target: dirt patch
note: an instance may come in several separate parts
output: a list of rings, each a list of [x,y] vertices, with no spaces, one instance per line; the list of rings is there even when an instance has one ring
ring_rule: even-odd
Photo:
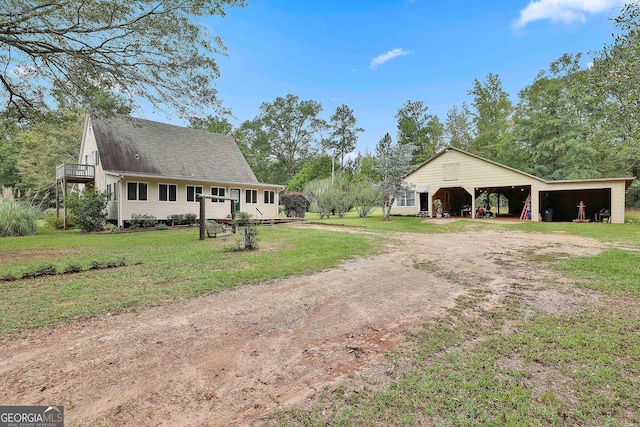
[[[81,252],[78,249],[67,248],[63,249],[41,249],[19,250],[10,250],[2,252],[2,257],[0,257],[0,265],[10,264],[19,261],[23,261],[26,259],[30,261],[41,261],[67,255],[75,254]]]
[[[16,339],[5,338],[0,349],[0,400],[4,404],[36,405],[64,404],[67,425],[220,426],[259,424],[269,413],[296,405],[317,391],[334,387],[359,374],[382,375],[389,364],[384,355],[403,342],[406,330],[414,330],[430,319],[445,316],[458,297],[480,287],[488,295],[483,304],[487,310],[515,292],[546,312],[559,312],[581,300],[581,294],[563,293],[561,279],[530,261],[533,253],[584,255],[596,254],[604,246],[598,241],[579,237],[496,231],[431,235],[397,234],[381,255],[352,261],[332,270],[245,287],[179,303],[88,322],[76,322],[56,328],[31,331]]]

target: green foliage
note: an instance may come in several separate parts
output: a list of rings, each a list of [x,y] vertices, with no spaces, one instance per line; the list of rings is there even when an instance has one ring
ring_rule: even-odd
[[[353,204],[360,218],[364,218],[373,212],[374,208],[381,204],[382,196],[380,189],[375,186],[373,182],[365,179],[360,180],[354,180],[354,181],[351,187],[351,191],[353,196]]]
[[[33,235],[37,233],[37,223],[38,215],[36,211],[31,205],[18,201],[15,196],[12,188],[3,187],[2,193],[0,196],[0,237],[23,236]]]
[[[3,73],[3,83],[0,98],[8,107],[15,109],[19,116],[28,119],[47,109],[54,89],[62,90],[71,98],[85,98],[91,102],[91,111],[112,105],[101,101],[106,92],[102,85],[121,95],[125,104],[135,104],[141,97],[153,105],[172,109],[185,116],[194,111],[202,111],[202,106],[216,106],[218,101],[213,80],[220,75],[215,56],[225,51],[221,37],[210,37],[199,21],[201,17],[224,16],[226,7],[245,6],[244,0],[222,0],[213,2],[191,1],[178,2],[143,0],[133,2],[126,0],[75,2],[71,5],[64,1],[28,2],[21,0],[8,0],[3,3],[3,10],[10,13],[10,19],[0,19],[0,33],[8,35],[0,40],[0,60],[16,69],[37,70],[26,77],[21,73]]]
[[[237,232],[236,233],[236,246],[230,250],[237,251],[257,250],[259,245],[258,232],[258,227],[255,221],[247,212],[239,212],[236,217],[235,224]]]
[[[326,122],[317,117],[322,110],[321,104],[312,100],[300,101],[298,96],[287,94],[285,98],[278,97],[271,103],[265,102],[260,105],[260,114],[257,119],[264,133],[268,136],[265,142],[269,145],[269,154],[277,159],[281,163],[289,177],[293,177],[301,168],[305,160],[313,154],[314,144],[318,142],[321,133],[326,127]]]
[[[319,213],[321,219],[328,217],[332,214],[336,214],[339,218],[343,218],[353,207],[353,190],[350,176],[341,172],[333,178],[327,178],[311,182],[305,187],[304,195],[309,202],[311,210]]]
[[[196,129],[210,132],[225,135],[231,135],[233,132],[233,126],[224,115],[222,116],[216,116],[210,115],[205,118],[192,118],[188,121],[190,122],[189,127]]]
[[[105,194],[92,187],[87,187],[80,193],[72,193],[66,198],[65,202],[69,216],[76,225],[83,231],[88,232],[101,231],[106,221],[107,211],[106,212],[107,198]]]
[[[511,129],[510,118],[513,111],[513,106],[509,98],[509,94],[503,90],[502,84],[498,75],[489,73],[483,83],[474,79],[474,87],[467,93],[473,97],[472,105],[476,111],[471,114],[476,136],[471,144],[470,151],[485,158],[509,165],[511,164],[507,156],[512,156],[520,151],[519,147],[513,143],[510,133]]]
[[[258,180],[261,182],[265,182],[281,184],[286,184],[290,178],[283,164],[273,155],[268,133],[263,128],[260,121],[257,117],[255,120],[245,121],[235,132],[237,144]]]
[[[172,214],[167,216],[167,223],[172,226],[179,225],[188,225],[190,226],[196,224],[198,220],[197,215],[192,213],[186,214]]]
[[[48,208],[43,212],[45,224],[50,228],[55,230],[59,230],[64,228],[64,219],[62,214],[58,216],[55,208]]]
[[[299,192],[293,192],[291,193],[285,193],[280,195],[280,200],[284,207],[285,211],[285,215],[289,218],[304,218],[309,205],[309,203],[304,194]]]
[[[151,214],[141,214],[131,213],[131,219],[129,224],[131,228],[149,228],[154,227],[157,223],[157,217]]]
[[[291,178],[285,190],[287,192],[303,192],[307,184],[313,181],[325,178],[330,177],[332,172],[332,159],[328,156],[320,156],[320,157],[309,159],[298,173]]]
[[[343,104],[336,108],[336,111],[331,115],[329,127],[331,131],[328,137],[321,143],[325,148],[332,151],[334,156],[340,157],[340,165],[344,167],[344,159],[345,155],[355,150],[358,138],[358,133],[364,132],[364,129],[356,126],[357,120],[353,114],[354,110],[350,108],[347,105]]]
[[[408,100],[397,112],[396,116],[398,133],[398,145],[412,145],[414,149],[411,163],[415,165],[422,163],[430,158],[438,152],[444,147],[443,135],[444,131],[444,127],[437,116],[432,114],[427,114],[428,108],[423,101],[414,101]]]
[[[388,133],[381,138],[376,147],[375,162],[375,170],[382,178],[379,185],[379,188],[382,195],[383,221],[389,221],[392,207],[396,199],[400,194],[408,189],[407,184],[402,180],[414,167],[411,163],[412,154],[414,150],[414,146],[408,143],[403,145],[398,144],[394,146],[391,137]]]

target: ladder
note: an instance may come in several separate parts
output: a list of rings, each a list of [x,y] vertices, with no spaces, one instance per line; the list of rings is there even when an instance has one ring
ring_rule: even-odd
[[[530,207],[531,197],[531,192],[530,192],[527,197],[524,203],[523,209],[520,218],[520,220],[528,219],[527,216],[527,211],[530,210],[529,205]]]

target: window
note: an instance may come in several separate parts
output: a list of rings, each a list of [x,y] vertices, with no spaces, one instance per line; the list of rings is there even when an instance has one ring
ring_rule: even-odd
[[[246,197],[245,199],[246,203],[257,203],[257,190],[251,190],[247,189],[245,195],[246,193]]]
[[[196,197],[197,194],[202,194],[203,192],[203,187],[201,186],[192,186],[188,185],[186,186],[187,194],[187,201],[190,202],[197,202],[198,200]]]
[[[112,184],[107,184],[106,189],[106,193],[107,201],[112,201]]]
[[[406,192],[402,194],[397,198],[396,203],[397,206],[408,207],[414,207],[415,205],[415,192],[413,191],[406,191]]]
[[[265,190],[264,193],[264,203],[267,204],[274,204],[275,202],[275,191]]]
[[[159,201],[168,201],[173,202],[177,201],[177,186],[174,184],[159,184]]]
[[[127,200],[134,201],[147,201],[147,196],[148,184],[139,182],[127,182]]]
[[[211,194],[212,196],[225,197],[225,188],[211,187]],[[226,201],[222,200],[218,200],[212,199],[210,200],[214,203],[223,203]]]

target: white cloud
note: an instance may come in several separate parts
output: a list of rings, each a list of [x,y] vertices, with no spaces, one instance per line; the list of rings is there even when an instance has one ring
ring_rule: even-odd
[[[623,5],[624,0],[533,0],[525,8],[520,11],[520,18],[512,24],[514,29],[521,29],[531,22],[548,19],[557,22],[563,22],[569,24],[575,22],[586,22],[586,14],[594,14],[611,11],[614,7]]]
[[[369,69],[374,69],[381,65],[398,56],[407,55],[411,53],[400,48],[396,48],[383,54],[376,57],[372,60],[369,66]]]

